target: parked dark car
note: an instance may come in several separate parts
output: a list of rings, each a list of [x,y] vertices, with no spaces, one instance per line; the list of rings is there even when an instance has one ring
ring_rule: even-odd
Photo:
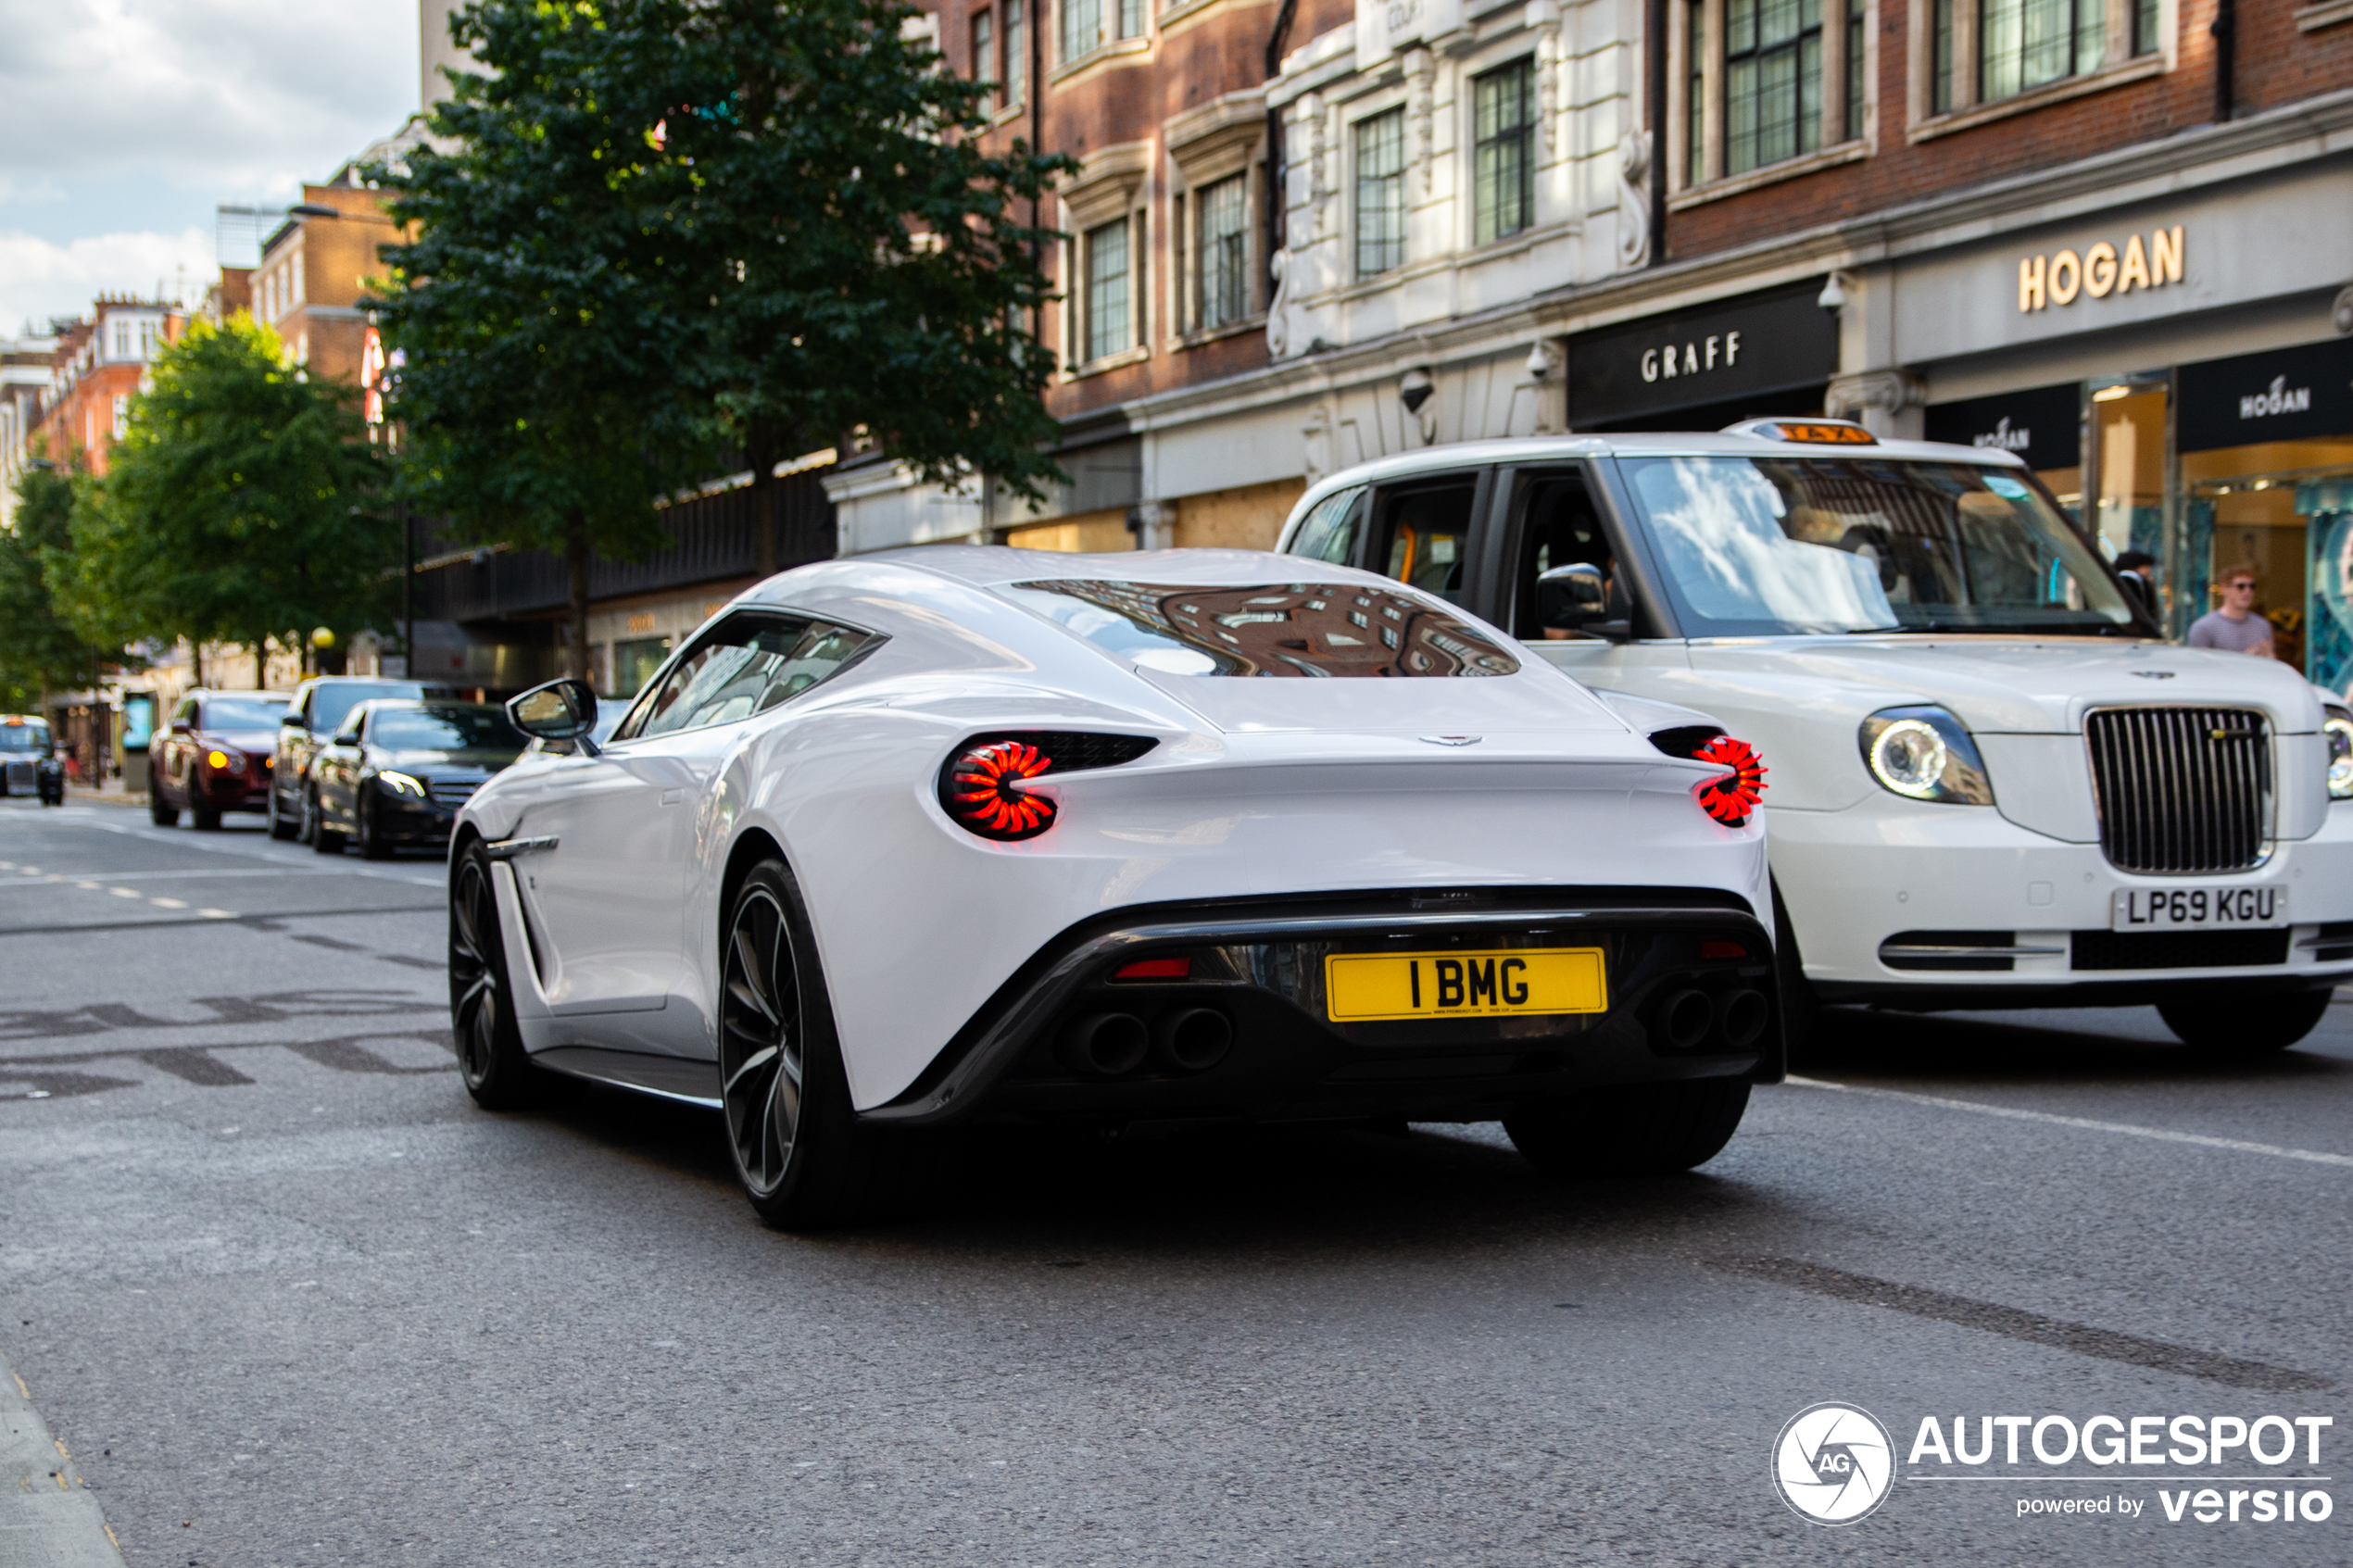
[[[311,843],[320,853],[339,853],[350,838],[369,859],[384,859],[400,846],[444,847],[457,810],[491,775],[509,765],[530,744],[499,706],[418,699],[371,699],[356,707],[328,744],[312,759],[305,799]]]
[[[151,741],[149,797],[152,822],[160,826],[175,825],[182,809],[188,810],[197,830],[217,830],[224,811],[264,811],[270,792],[274,750],[286,697],[269,692],[220,692],[200,689],[186,693],[173,711],[166,732]]]
[[[420,698],[438,694],[421,682],[367,677],[321,676],[307,680],[296,687],[281,721],[271,772],[273,784],[266,807],[271,837],[282,839],[296,838],[304,826],[303,808],[310,761],[343,724],[358,703],[375,698]]]
[[[44,806],[63,806],[65,796],[65,767],[57,756],[49,724],[36,716],[0,715],[0,797],[15,795],[38,796]]]

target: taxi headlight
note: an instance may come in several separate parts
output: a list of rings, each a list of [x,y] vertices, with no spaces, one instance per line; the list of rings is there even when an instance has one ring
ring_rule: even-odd
[[[2329,708],[2322,729],[2327,744],[2327,784],[2329,796],[2334,799],[2353,798],[2353,711],[2333,706]]]
[[[1941,708],[1925,706],[1885,709],[1864,720],[1857,738],[1869,772],[1881,787],[1908,798],[1936,803],[1993,805],[1994,797],[1982,760],[1968,731],[1955,716]]]

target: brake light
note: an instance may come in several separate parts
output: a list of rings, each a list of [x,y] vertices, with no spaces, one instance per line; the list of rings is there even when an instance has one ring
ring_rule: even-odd
[[[1748,955],[1747,948],[1741,943],[1724,939],[1705,939],[1702,941],[1699,957],[1703,960],[1746,959]]]
[[[957,824],[981,837],[1014,842],[1038,835],[1052,826],[1059,809],[1055,800],[1020,786],[1042,775],[1111,767],[1133,761],[1159,744],[1152,736],[1098,733],[1032,731],[975,735],[941,768],[937,793],[941,807]]]
[[[1729,774],[1703,783],[1694,792],[1699,804],[1713,819],[1730,826],[1743,825],[1760,803],[1766,787],[1765,777],[1768,771],[1755,748],[1732,736],[1718,734],[1693,752],[1694,759],[1730,769]]]
[[[1114,981],[1168,980],[1186,980],[1189,978],[1190,959],[1187,958],[1164,958],[1134,961],[1121,967],[1114,972]]]
[[[1045,773],[1052,766],[1051,759],[1036,746],[1012,739],[970,748],[954,760],[942,791],[943,804],[960,826],[985,838],[1014,842],[1038,835],[1051,826],[1058,810],[1052,799],[1019,789],[1019,784]]]

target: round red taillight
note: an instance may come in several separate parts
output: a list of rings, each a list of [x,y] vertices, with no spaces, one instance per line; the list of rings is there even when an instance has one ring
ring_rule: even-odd
[[[1058,809],[1053,799],[1018,788],[1019,784],[1047,772],[1053,761],[1036,746],[1014,740],[1003,740],[969,748],[952,763],[942,795],[943,804],[959,825],[978,835],[1006,842],[1036,837],[1052,825]]]
[[[1755,748],[1732,736],[1718,734],[1694,751],[1695,759],[1718,764],[1731,771],[1727,774],[1703,783],[1694,792],[1699,804],[1713,819],[1730,826],[1743,825],[1761,801],[1768,771]]]

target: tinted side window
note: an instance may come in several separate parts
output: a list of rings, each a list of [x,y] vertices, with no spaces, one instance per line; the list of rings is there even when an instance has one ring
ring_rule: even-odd
[[[1459,603],[1463,601],[1477,487],[1476,477],[1468,475],[1439,484],[1381,493],[1377,508],[1378,531],[1368,566],[1394,579]]]
[[[1353,563],[1357,537],[1363,525],[1365,488],[1361,486],[1338,492],[1321,501],[1302,521],[1288,553],[1333,564],[1346,565]]]
[[[174,710],[171,722],[186,722],[192,724],[195,722],[198,706],[197,699],[192,696],[183,698]]]
[[[1519,529],[1509,577],[1512,630],[1520,638],[1560,637],[1570,633],[1544,628],[1536,612],[1536,582],[1544,572],[1565,565],[1586,563],[1600,568],[1605,580],[1615,581],[1617,562],[1584,479],[1575,473],[1524,473],[1517,476],[1513,505]]]
[[[655,735],[735,721],[771,709],[822,682],[874,640],[870,633],[826,623],[773,614],[748,612],[731,616],[698,638],[615,733],[616,741]]]

